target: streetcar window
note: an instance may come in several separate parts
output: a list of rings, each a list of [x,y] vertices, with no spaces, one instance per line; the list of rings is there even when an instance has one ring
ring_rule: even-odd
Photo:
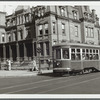
[[[67,48],[68,49],[63,49],[62,53],[63,55],[64,60],[65,59],[69,59],[69,49]]]
[[[77,53],[80,53],[80,49],[77,49]]]
[[[81,49],[76,49],[75,61],[76,60],[80,60],[81,59],[80,50]]]
[[[80,60],[81,59],[80,54],[76,54],[75,59],[76,60]]]
[[[80,50],[81,49],[71,49],[71,59],[74,60],[80,60],[81,59]]]
[[[75,54],[73,53],[75,53],[75,49],[71,49],[71,53]]]
[[[75,54],[71,54],[71,59],[74,60],[75,60]]]
[[[71,49],[71,59],[74,60],[75,60],[75,49]]]
[[[60,49],[56,49],[56,59],[61,59],[61,50]]]

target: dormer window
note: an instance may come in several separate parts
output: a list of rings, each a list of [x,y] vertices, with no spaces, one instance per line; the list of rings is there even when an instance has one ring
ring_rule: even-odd
[[[72,13],[73,11],[73,18],[76,19],[77,19],[77,11],[73,10]]]
[[[74,12],[74,19],[77,19],[77,12]]]
[[[64,7],[60,7],[61,16],[65,16],[65,8]]]
[[[44,7],[40,8],[38,10],[38,17],[40,17],[44,15],[45,9]]]

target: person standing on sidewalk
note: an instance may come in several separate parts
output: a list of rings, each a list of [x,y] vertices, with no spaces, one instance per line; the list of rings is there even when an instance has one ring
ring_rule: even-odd
[[[10,59],[7,59],[7,65],[9,72],[11,69],[11,63],[12,63]]]
[[[35,59],[33,59],[33,66],[32,71],[35,71],[33,70],[38,71],[38,67],[37,67]]]

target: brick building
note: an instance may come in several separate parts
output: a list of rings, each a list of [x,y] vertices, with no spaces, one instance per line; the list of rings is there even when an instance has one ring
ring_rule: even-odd
[[[4,60],[6,59],[4,58],[9,58],[14,61],[16,62],[23,61],[31,61],[35,56],[37,59],[37,63],[38,61],[38,55],[36,51],[36,49],[39,45],[41,48],[41,53],[40,58],[42,67],[44,67],[48,66],[47,63],[48,59],[51,59],[52,62],[52,46],[58,43],[64,42],[67,43],[67,42],[80,43],[96,45],[99,45],[99,31],[100,33],[99,19],[96,14],[95,10],[90,10],[89,6],[43,6],[38,6],[30,8],[25,6],[18,6],[15,11],[12,15],[6,16],[6,29],[5,40],[3,44],[1,44],[2,46],[2,52],[0,57]]]

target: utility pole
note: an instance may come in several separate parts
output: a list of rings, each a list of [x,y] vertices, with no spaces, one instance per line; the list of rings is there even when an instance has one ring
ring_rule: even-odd
[[[37,47],[37,51],[39,60],[39,69],[38,74],[39,74],[43,73],[41,71],[41,64],[40,59],[41,47],[39,47],[41,46]]]

